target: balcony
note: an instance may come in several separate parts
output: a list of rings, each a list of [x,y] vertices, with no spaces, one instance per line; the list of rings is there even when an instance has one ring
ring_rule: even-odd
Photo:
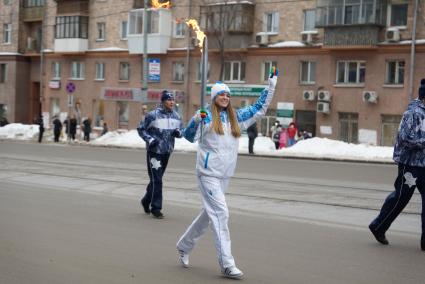
[[[57,16],[56,19],[55,31],[54,52],[84,52],[88,50],[88,17],[84,16]]]
[[[208,34],[220,34],[222,30],[231,34],[249,34],[253,33],[253,24],[255,21],[254,17],[255,11],[255,6],[249,2],[243,3],[229,2],[225,4],[218,4],[202,6],[200,8],[200,27]]]
[[[43,16],[43,12],[44,6],[38,6],[34,7],[23,7],[21,11],[22,14],[21,15],[23,21],[25,22],[29,22],[42,21]]]
[[[81,14],[85,15],[89,13],[89,1],[87,0],[75,0],[77,1],[69,0],[56,0],[57,4],[57,13],[58,15],[63,14]]]
[[[332,47],[349,46],[373,46],[377,44],[379,40],[379,30],[385,26],[387,4],[386,0],[357,0],[345,1],[323,0],[317,0],[316,17],[315,28],[324,28],[324,46]]]
[[[168,9],[147,9],[148,34],[147,35],[148,39],[147,54],[165,54],[170,46],[172,24],[171,11]],[[143,54],[143,13],[144,9],[137,9],[130,11],[129,16],[128,46],[130,54]]]

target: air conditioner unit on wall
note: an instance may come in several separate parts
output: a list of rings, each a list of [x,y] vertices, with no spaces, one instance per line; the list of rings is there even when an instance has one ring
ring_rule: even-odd
[[[260,34],[256,35],[256,43],[260,45],[267,45],[269,42],[269,36],[266,34]]]
[[[314,101],[315,99],[315,95],[313,90],[306,90],[302,92],[302,96],[303,100],[308,101]]]
[[[308,43],[306,44],[312,43],[313,39],[313,35],[310,33],[301,33],[301,41],[304,43]]]
[[[323,90],[319,90],[318,93],[318,100],[321,101],[329,102],[331,99],[331,95],[329,91]]]
[[[319,102],[318,101],[316,110],[319,114],[320,113],[328,114],[330,111],[330,106],[329,102]]]
[[[396,42],[400,41],[400,31],[397,29],[395,29],[391,28],[393,29],[388,29],[385,33],[385,37],[386,41],[392,42]]]
[[[378,101],[378,96],[376,92],[374,91],[363,91],[362,98],[363,96],[363,101],[366,102],[373,103],[377,103]]]

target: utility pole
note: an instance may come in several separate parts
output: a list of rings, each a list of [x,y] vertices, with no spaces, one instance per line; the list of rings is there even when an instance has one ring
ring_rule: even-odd
[[[413,23],[412,34],[411,51],[410,62],[409,83],[409,91],[408,89],[409,95],[409,100],[410,102],[413,98],[413,84],[414,76],[415,58],[415,54],[416,34],[417,19],[418,7],[418,1],[420,0],[415,0],[414,13]]]
[[[148,0],[144,0],[143,22],[143,63],[142,61],[143,67],[143,78],[142,93],[143,97],[147,97],[148,83],[148,60],[147,47],[148,35],[147,37],[148,32],[147,9],[148,4]]]
[[[42,103],[44,99],[44,28],[46,20],[47,1],[44,1],[43,7],[42,10],[43,15],[42,16],[41,30],[40,35],[40,80],[39,97],[40,95],[39,102],[39,111],[40,111],[39,115],[41,118],[42,110]]]

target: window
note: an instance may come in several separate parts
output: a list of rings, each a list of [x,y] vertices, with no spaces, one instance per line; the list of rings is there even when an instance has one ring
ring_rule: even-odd
[[[95,67],[95,80],[104,80],[105,78],[105,63],[101,62],[96,62]]]
[[[342,25],[372,24],[378,24],[380,25],[385,24],[385,16],[383,15],[387,8],[386,6],[387,1],[383,0],[321,0],[316,2],[318,3],[316,10],[316,26],[323,27],[323,26]]]
[[[103,22],[99,22],[101,23],[97,23],[97,36],[96,40],[99,41],[103,41],[105,40],[105,36],[106,24]]]
[[[270,72],[273,67],[277,67],[277,62],[275,61],[265,61],[267,62],[263,62],[262,67],[262,75],[261,80],[264,81],[268,81],[269,75],[270,77]]]
[[[128,26],[128,22],[126,21],[122,21],[121,24],[120,37],[122,40],[126,40],[127,38]]]
[[[71,79],[84,79],[84,71],[85,73],[84,63],[82,62],[77,61],[73,61],[71,64]]]
[[[361,84],[365,82],[366,64],[365,62],[361,61],[338,61],[337,64],[337,83],[342,84]]]
[[[395,140],[402,117],[399,115],[382,115],[382,123],[381,142],[381,146],[393,146],[395,142]]]
[[[201,72],[202,72],[201,70],[202,66],[201,61],[198,61],[197,66],[197,81],[201,81]],[[210,75],[210,65],[208,62],[207,71],[207,76],[206,80],[209,81]]]
[[[396,84],[400,85],[404,84],[404,72],[405,62],[403,61],[387,61],[386,66],[386,78],[385,83],[388,84]]]
[[[3,24],[3,43],[11,43],[12,24],[8,23],[7,24]]]
[[[300,66],[300,83],[303,84],[311,84],[315,83],[316,63],[312,61],[301,61]]]
[[[184,67],[184,63],[180,62],[173,62],[173,66],[172,71],[173,69],[173,75],[172,80],[175,81],[184,81],[184,71],[185,73]]]
[[[59,62],[52,62],[52,79],[60,79],[61,75],[61,63]]]
[[[59,115],[60,111],[61,113],[60,106],[60,99],[58,98],[50,98],[50,111],[51,117],[56,116],[54,115]]]
[[[279,13],[277,12],[271,12],[269,13],[265,13],[264,16],[263,31],[269,33],[278,33],[279,31]]]
[[[44,6],[44,0],[25,0],[24,3],[24,7],[39,7]]]
[[[130,78],[130,63],[126,62],[120,62],[119,67],[119,80],[124,81],[128,81]]]
[[[349,143],[358,143],[358,114],[354,113],[339,113],[339,140]]]
[[[245,62],[235,61],[228,61],[224,62],[224,81],[231,82],[238,82],[245,81]]]
[[[177,38],[181,38],[185,37],[186,25],[184,22],[176,22],[174,26],[174,37]]]
[[[88,17],[84,16],[62,16],[56,17],[55,34],[55,39],[72,38],[81,38],[88,39]]]
[[[130,11],[129,24],[129,28],[128,33],[131,34],[142,34],[143,32],[143,11],[141,10],[133,10],[135,11]],[[148,33],[159,33],[159,16],[158,11],[154,10],[150,10],[148,11],[147,12],[147,19],[148,23],[147,30],[148,28]]]
[[[0,65],[0,83],[5,83],[7,79],[7,64],[3,63],[1,64]]]
[[[390,26],[406,26],[407,24],[407,18],[408,4],[399,4],[395,5],[391,5],[390,14],[391,12],[390,19]]]
[[[117,102],[118,110],[118,122],[119,128],[127,128],[128,126],[130,109],[129,104],[129,102],[125,101],[119,101]]]
[[[304,13],[304,25],[303,30],[306,31],[314,31],[315,29],[315,10],[305,10]]]

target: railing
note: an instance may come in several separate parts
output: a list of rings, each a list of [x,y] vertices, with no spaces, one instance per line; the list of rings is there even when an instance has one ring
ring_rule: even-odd
[[[37,7],[24,7],[22,10],[22,18],[24,22],[39,21],[41,21],[43,16],[43,11],[44,7],[43,6],[39,6]]]
[[[71,14],[76,13],[87,14],[89,11],[89,1],[58,1],[57,6],[57,14]]]

